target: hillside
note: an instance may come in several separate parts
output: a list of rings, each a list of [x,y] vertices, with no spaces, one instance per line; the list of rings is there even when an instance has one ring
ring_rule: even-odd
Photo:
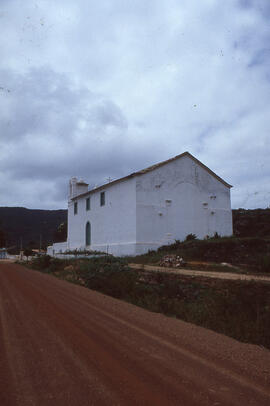
[[[12,246],[19,248],[22,240],[23,249],[29,246],[32,248],[38,248],[40,243],[40,237],[44,248],[49,244],[53,242],[56,231],[60,224],[67,221],[67,210],[46,210],[28,209],[20,207],[0,207],[0,229],[2,232],[0,243],[9,247]]]
[[[44,248],[51,243],[65,240],[65,233],[62,229],[57,233],[59,225],[67,222],[67,210],[46,210],[28,209],[20,207],[0,207],[0,246],[15,246],[19,248],[22,237],[23,248],[30,246],[33,248],[39,248],[41,234],[42,244]],[[253,237],[270,238],[270,209],[258,209],[252,210],[238,209],[233,211],[233,223],[234,235],[238,237]]]
[[[241,209],[233,210],[233,225],[234,235],[238,237],[261,237],[263,238],[270,237],[270,208],[266,209],[261,209],[247,210],[239,208]]]

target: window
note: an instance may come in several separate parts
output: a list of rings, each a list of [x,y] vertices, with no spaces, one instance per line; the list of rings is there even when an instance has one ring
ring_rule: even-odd
[[[74,214],[75,216],[78,212],[78,203],[76,202],[74,202]]]
[[[90,210],[90,197],[86,198],[86,209],[87,211]]]
[[[100,206],[104,206],[105,204],[105,192],[101,192],[100,195]]]
[[[86,246],[87,246],[91,245],[91,227],[90,222],[88,222],[86,223],[85,234],[85,242]]]

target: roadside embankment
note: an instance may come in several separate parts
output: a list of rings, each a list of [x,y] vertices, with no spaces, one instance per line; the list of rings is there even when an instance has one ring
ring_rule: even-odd
[[[181,319],[219,332],[245,342],[257,344],[270,348],[270,281],[245,280],[237,279],[211,278],[201,274],[192,275],[185,269],[185,274],[181,273],[140,269],[131,269],[125,259],[112,257],[93,258],[88,260],[63,260],[47,257],[42,257],[31,262],[27,266],[68,281],[128,302],[152,311]]]

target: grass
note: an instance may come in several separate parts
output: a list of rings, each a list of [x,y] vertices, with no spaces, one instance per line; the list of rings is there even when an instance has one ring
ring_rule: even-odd
[[[238,272],[238,267],[243,268],[246,273],[260,273],[265,274],[270,273],[270,239],[251,237],[244,238],[230,237],[219,237],[202,240],[195,239],[181,242],[177,240],[174,244],[160,247],[157,251],[150,251],[146,254],[135,257],[128,257],[129,262],[158,265],[163,256],[173,254],[181,257],[188,262],[193,261],[210,262],[213,270],[219,270],[233,272]],[[225,263],[233,264],[236,268],[222,267],[221,263]],[[202,269],[201,265],[195,269]]]
[[[34,260],[28,264],[31,268],[39,270],[69,281],[137,305],[154,312],[158,312],[206,327],[242,341],[262,345],[270,349],[270,284],[241,281],[228,281],[168,274],[133,270],[129,269],[127,259],[111,257],[106,257],[86,259],[62,260],[52,258],[45,256]]]

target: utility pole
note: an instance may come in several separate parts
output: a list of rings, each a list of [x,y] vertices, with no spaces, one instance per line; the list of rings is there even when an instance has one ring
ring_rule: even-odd
[[[22,237],[20,237],[20,252],[19,259],[22,260],[23,260],[23,254],[22,241]]]
[[[40,241],[39,248],[39,252],[41,252],[42,240],[42,234],[40,234]]]

